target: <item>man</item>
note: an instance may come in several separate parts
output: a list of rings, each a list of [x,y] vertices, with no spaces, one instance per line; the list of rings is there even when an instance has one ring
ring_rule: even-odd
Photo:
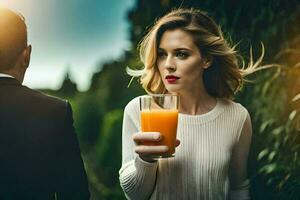
[[[36,91],[30,89],[22,85],[23,79],[30,60],[31,46],[27,44],[27,32],[25,23],[23,17],[8,9],[0,7],[0,200],[26,199],[35,200],[62,199],[82,200],[89,199],[88,185],[86,175],[73,125],[72,112],[70,104],[66,101],[53,97],[48,96]]]

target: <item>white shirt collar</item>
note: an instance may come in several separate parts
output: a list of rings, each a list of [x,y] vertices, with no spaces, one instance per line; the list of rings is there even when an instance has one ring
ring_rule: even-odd
[[[0,73],[0,78],[3,77],[14,78],[16,78],[12,76],[4,73]]]

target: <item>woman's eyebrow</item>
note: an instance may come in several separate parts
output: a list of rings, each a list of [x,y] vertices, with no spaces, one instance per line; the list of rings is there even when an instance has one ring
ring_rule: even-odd
[[[177,48],[173,50],[176,51],[183,51],[181,50],[188,51],[193,51],[191,49],[187,48]]]
[[[188,51],[193,51],[191,49],[184,47],[180,47],[182,48],[176,48],[172,50],[175,51],[183,51],[181,50]],[[158,51],[166,51],[166,50],[160,47],[159,46]]]

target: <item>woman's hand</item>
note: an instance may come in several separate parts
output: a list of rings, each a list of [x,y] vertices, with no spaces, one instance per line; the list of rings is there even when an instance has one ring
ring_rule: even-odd
[[[136,145],[135,150],[136,153],[139,154],[140,158],[148,162],[152,162],[156,160],[150,157],[154,156],[161,156],[165,154],[169,150],[167,145],[159,145],[159,142],[162,138],[162,134],[158,132],[138,132],[133,135],[133,139]],[[179,146],[180,142],[180,141],[176,139],[176,142],[175,147]]]

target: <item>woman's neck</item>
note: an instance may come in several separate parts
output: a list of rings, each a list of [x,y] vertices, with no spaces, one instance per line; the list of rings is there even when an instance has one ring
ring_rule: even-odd
[[[217,103],[217,99],[216,98],[209,95],[206,91],[207,90],[198,90],[198,91],[182,93],[178,94],[180,95],[180,101],[179,112],[183,114],[195,115],[199,115],[207,113],[215,107]]]

